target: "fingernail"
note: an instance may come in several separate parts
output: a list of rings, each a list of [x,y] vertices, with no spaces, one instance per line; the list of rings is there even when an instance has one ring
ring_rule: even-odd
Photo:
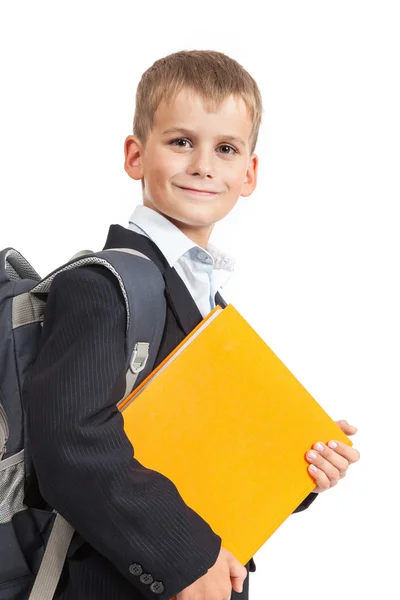
[[[319,442],[314,445],[314,448],[319,451],[323,451],[324,447],[322,443]]]
[[[334,441],[330,441],[329,440],[328,445],[331,449],[333,449],[337,448],[337,443]]]
[[[309,471],[310,470],[314,472],[316,472],[318,470],[316,466],[314,465],[310,465],[309,467]]]
[[[315,460],[317,458],[317,454],[315,452],[311,451],[306,455],[312,460]]]

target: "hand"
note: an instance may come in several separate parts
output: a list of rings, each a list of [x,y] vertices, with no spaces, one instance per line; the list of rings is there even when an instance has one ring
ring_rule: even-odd
[[[220,552],[216,561],[206,574],[187,587],[176,595],[176,600],[230,600],[232,591],[232,587],[237,592],[242,592],[243,586],[243,582],[247,575],[247,569],[235,558],[233,554],[221,546]]]
[[[313,445],[313,450],[306,453],[306,460],[311,463],[308,469],[310,476],[314,479],[317,485],[312,492],[319,493],[325,491],[336,485],[339,481],[345,477],[348,467],[359,460],[360,454],[356,449],[336,440],[331,440],[326,446],[323,442],[318,442]],[[345,420],[335,421],[342,431],[347,435],[353,435],[357,432],[357,428],[348,424]]]

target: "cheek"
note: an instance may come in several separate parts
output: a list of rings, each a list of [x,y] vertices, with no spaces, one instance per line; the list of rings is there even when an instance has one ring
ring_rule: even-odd
[[[153,158],[151,170],[152,178],[156,180],[156,185],[162,185],[172,179],[176,175],[180,173],[184,170],[184,156],[170,151],[171,150],[162,151],[161,149]]]
[[[240,193],[243,187],[246,174],[244,170],[243,174],[233,173],[229,179],[227,179],[228,187],[229,185],[230,190],[236,194]]]
[[[246,164],[242,164],[242,160],[240,164],[233,162],[227,166],[224,170],[224,174],[223,176],[226,184],[230,190],[236,192],[241,191],[246,177]]]

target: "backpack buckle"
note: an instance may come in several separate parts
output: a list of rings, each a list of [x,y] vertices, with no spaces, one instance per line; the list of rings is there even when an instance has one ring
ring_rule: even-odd
[[[139,342],[135,345],[129,367],[132,373],[136,374],[140,372],[145,368],[149,355],[149,343]]]

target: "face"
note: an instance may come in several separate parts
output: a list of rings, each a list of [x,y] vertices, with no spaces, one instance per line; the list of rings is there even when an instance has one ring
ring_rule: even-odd
[[[125,143],[125,169],[132,178],[143,181],[143,203],[165,216],[201,247],[205,247],[214,225],[232,210],[240,196],[250,196],[256,185],[258,160],[250,149],[252,123],[243,99],[231,96],[227,97],[215,112],[208,112],[200,96],[194,92],[184,89],[169,103],[161,102],[155,114],[154,125],[144,146],[135,136],[129,136]]]

